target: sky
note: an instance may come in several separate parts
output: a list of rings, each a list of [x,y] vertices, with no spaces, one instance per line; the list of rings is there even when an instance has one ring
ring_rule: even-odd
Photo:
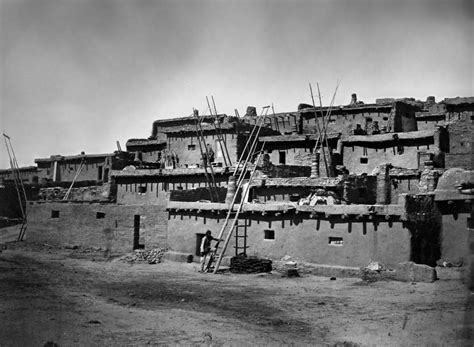
[[[349,103],[351,93],[357,93],[358,99],[370,104],[383,97],[414,97],[423,101],[431,94],[439,101],[447,97],[474,96],[473,80],[474,20],[473,2],[457,0],[386,0],[239,0],[0,0],[0,131],[10,135],[19,166],[34,165],[34,158],[44,158],[54,154],[107,153],[115,151],[118,140],[124,150],[127,139],[150,137],[153,120],[191,115],[193,107],[206,112],[206,96],[213,96],[219,113],[234,114],[234,108],[243,116],[248,105],[261,107],[273,104],[276,112],[295,111],[300,102],[311,103],[309,83],[320,85],[324,104],[328,105],[338,82],[339,86],[335,101],[336,106]],[[10,162],[3,142],[0,146],[0,168],[8,168]]]

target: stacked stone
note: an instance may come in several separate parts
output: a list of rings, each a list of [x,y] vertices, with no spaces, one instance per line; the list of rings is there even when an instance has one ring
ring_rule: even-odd
[[[128,263],[142,263],[155,264],[160,263],[163,256],[166,250],[161,248],[152,249],[147,251],[143,250],[135,250],[133,254],[128,255],[124,256],[121,260]]]
[[[272,268],[272,261],[267,259],[259,259],[256,257],[248,257],[241,255],[243,256],[238,256],[231,258],[230,271],[236,273],[252,273],[271,272]]]

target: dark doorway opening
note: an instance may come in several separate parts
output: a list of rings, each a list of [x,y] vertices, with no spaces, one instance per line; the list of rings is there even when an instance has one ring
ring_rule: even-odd
[[[102,166],[98,166],[98,180],[101,181],[103,177],[103,168]]]
[[[133,249],[143,249],[144,247],[144,245],[142,245],[139,243],[140,239],[140,215],[135,215],[134,218],[134,225],[133,244]]]
[[[279,164],[284,165],[286,165],[286,151],[279,151]]]

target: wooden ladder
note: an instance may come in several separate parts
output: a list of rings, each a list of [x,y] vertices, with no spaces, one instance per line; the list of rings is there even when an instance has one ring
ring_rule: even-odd
[[[18,241],[22,241],[26,232],[27,226],[27,215],[26,206],[27,198],[25,188],[21,177],[19,168],[15,153],[11,142],[11,138],[7,134],[3,134],[12,172],[12,176],[13,178],[22,216],[22,222],[17,240]]]
[[[258,136],[263,125],[267,114],[269,106],[267,106],[262,109],[262,113],[258,118],[247,141],[238,164],[237,164],[233,175],[236,176],[238,169],[241,169],[240,174],[236,182],[236,187],[235,194],[231,203],[229,206],[227,216],[221,228],[218,239],[222,239],[227,229],[227,233],[225,238],[223,247],[219,254],[216,254],[220,243],[218,242],[215,247],[216,266],[214,268],[213,273],[216,274],[219,268],[233,232],[236,227],[239,216],[248,194],[250,187],[250,185],[262,156],[265,142],[261,146],[258,157],[254,165],[247,183],[243,190],[244,180],[249,171],[249,163],[251,159],[256,153]],[[234,209],[239,192],[241,193],[241,200],[235,212]],[[233,220],[229,228],[226,227],[233,216]]]
[[[193,110],[193,114],[196,121],[195,125],[196,129],[197,140],[200,148],[201,158],[205,157],[205,161],[203,163],[204,171],[207,183],[210,196],[212,202],[219,202],[219,195],[217,189],[213,167],[209,161],[209,153],[207,149],[207,146],[205,138],[203,134],[203,130],[201,124],[201,120],[199,116],[198,110]],[[209,166],[211,179],[209,177],[208,168]]]

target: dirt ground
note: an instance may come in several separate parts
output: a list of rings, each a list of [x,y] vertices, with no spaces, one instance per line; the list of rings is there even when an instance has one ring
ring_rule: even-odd
[[[469,293],[460,281],[448,280],[424,283],[379,282],[368,284],[358,279],[338,278],[334,281],[324,277],[307,276],[288,278],[276,273],[243,275],[226,272],[217,275],[197,273],[197,264],[176,263],[167,261],[159,264],[130,264],[108,258],[103,253],[43,247],[35,248],[24,243],[15,243],[0,254],[0,346],[42,346],[49,340],[61,346],[112,346],[179,345],[219,346],[223,345],[402,346],[472,346],[474,294]]]

